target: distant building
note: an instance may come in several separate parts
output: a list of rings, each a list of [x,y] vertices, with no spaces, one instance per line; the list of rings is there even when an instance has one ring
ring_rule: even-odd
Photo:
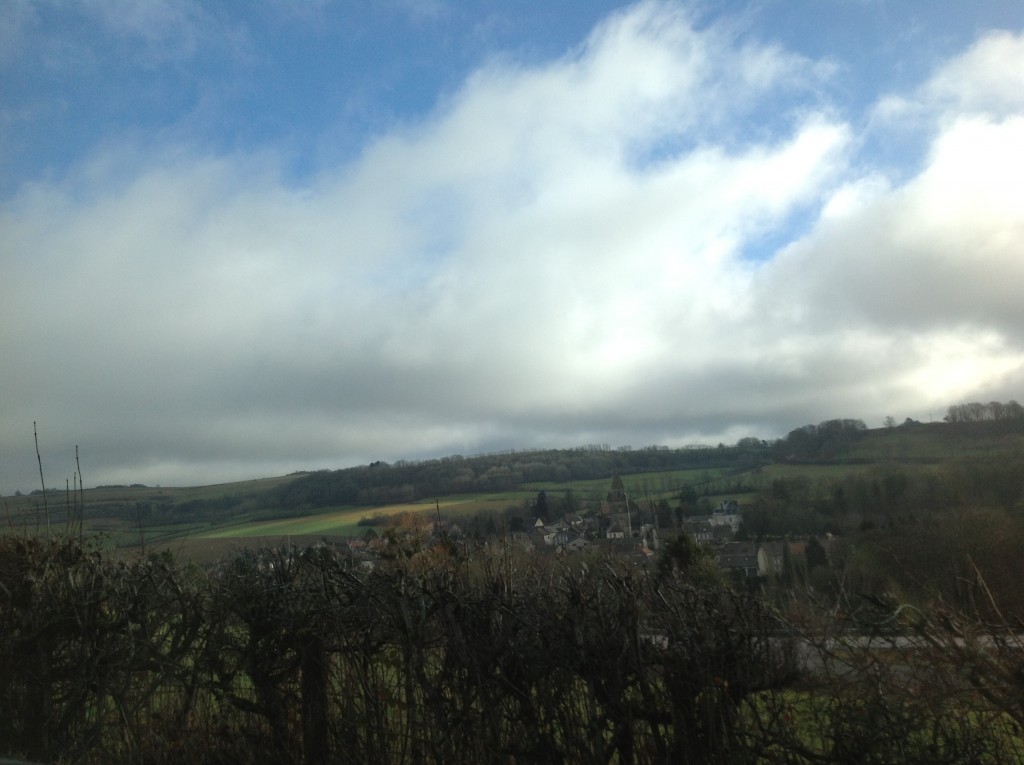
[[[649,550],[654,551],[660,549],[660,541],[658,535],[657,528],[651,524],[642,524],[640,531],[640,545]]]
[[[706,523],[713,527],[728,526],[734,534],[742,524],[742,517],[738,502],[734,500],[725,500],[708,515],[692,516],[687,521],[691,523]]]
[[[682,531],[685,533],[699,545],[710,545],[714,540],[714,527],[708,522],[691,519],[686,521],[682,525]]]
[[[730,542],[718,549],[717,560],[718,564],[724,571],[736,573],[744,578],[754,578],[760,576],[758,545],[750,542]]]
[[[782,572],[786,543],[782,541],[769,541],[758,544],[751,542],[729,542],[718,548],[717,559],[718,565],[727,572],[735,572],[745,578],[765,577],[777,575]]]

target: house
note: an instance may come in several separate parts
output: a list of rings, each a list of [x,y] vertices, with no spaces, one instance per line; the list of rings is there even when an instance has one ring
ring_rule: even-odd
[[[580,536],[570,532],[566,541],[558,546],[559,552],[568,553],[579,552],[587,548],[590,544],[587,540]]]
[[[688,535],[695,542],[700,545],[707,545],[712,543],[714,536],[714,530],[711,523],[688,520],[682,524],[682,531]]]
[[[553,544],[558,547],[566,546],[573,538],[579,537],[578,535],[567,529],[557,529],[553,535],[552,545]]]
[[[564,522],[556,522],[552,524],[544,524],[538,521],[530,530],[530,536],[536,540],[542,541],[545,545],[552,546],[557,546],[566,542],[574,533]]]
[[[597,518],[592,516],[584,518],[579,526],[574,526],[574,529],[583,536],[589,539],[595,539],[601,536],[601,523]]]
[[[546,526],[535,527],[532,535],[538,538],[545,544],[549,546],[554,545],[554,539],[557,532],[554,528]]]
[[[736,572],[746,578],[774,576],[782,573],[786,542],[782,541],[769,541],[758,544],[749,542],[729,542],[720,547],[717,556],[718,564],[723,570]]]
[[[566,550],[569,552],[578,552],[587,549],[590,545],[589,541],[582,537],[578,537],[575,539],[570,541],[566,546]]]
[[[707,523],[715,527],[725,526],[730,528],[733,532],[737,531],[742,523],[742,516],[740,512],[738,503],[734,500],[728,500],[722,502],[718,507],[714,508],[711,514],[692,516],[686,520],[692,522]]]
[[[759,545],[757,554],[758,560],[759,575],[763,576],[776,575],[782,572],[785,553],[784,549],[787,543],[783,541],[768,541]]]
[[[732,527],[728,525],[720,525],[718,526],[712,526],[712,544],[721,545],[733,541],[734,535],[735,533]]]
[[[745,542],[730,542],[718,549],[717,560],[718,564],[725,572],[733,572],[744,578],[754,578],[760,576],[759,546],[755,543]]]
[[[640,531],[640,545],[653,551],[660,548],[660,542],[657,530],[655,526],[651,524],[642,524]]]
[[[621,526],[617,524],[612,524],[607,530],[605,535],[607,539],[625,539],[625,532]]]
[[[740,513],[738,501],[734,500],[723,500],[718,507],[714,509],[710,519],[713,526],[722,526],[726,525],[730,527],[734,533],[737,531],[742,523],[742,517]]]

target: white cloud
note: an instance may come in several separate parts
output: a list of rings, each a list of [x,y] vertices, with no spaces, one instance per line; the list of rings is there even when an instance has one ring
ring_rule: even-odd
[[[1006,85],[1021,77],[1016,61],[1024,49],[1024,40],[1001,33],[983,38],[964,55],[942,66],[928,84],[906,100],[930,120],[931,143],[921,171],[896,187],[875,172],[840,186],[826,203],[819,224],[802,239],[792,244],[765,269],[757,304],[778,318],[774,329],[795,339],[807,334],[837,345],[853,333],[888,342],[891,352],[874,385],[884,384],[894,403],[918,397],[934,408],[992,389],[1017,398],[1006,380],[1020,380],[1024,371],[1024,318],[1019,309],[1019,285],[1024,281],[1024,105]],[[802,355],[812,345],[799,339]]]
[[[996,117],[1018,114],[1024,107],[1024,38],[1007,31],[995,31],[986,35],[963,54],[941,67],[922,90],[923,100],[931,101],[957,113],[983,113]]]
[[[940,65],[932,76],[916,92],[908,94],[890,94],[880,99],[874,110],[874,118],[885,125],[894,126],[902,123],[904,128],[942,125],[944,120],[958,119],[968,115],[984,115],[992,120],[1018,115],[1024,108],[1024,36],[998,29],[984,35],[964,53]]]
[[[831,417],[910,413],[1018,374],[1024,362],[1015,288],[1023,279],[1024,120],[998,84],[998,61],[1016,62],[1017,38],[987,37],[909,98],[943,104],[930,112],[934,136],[925,168],[900,184],[855,157],[859,137],[803,87],[822,78],[821,66],[774,47],[740,46],[718,27],[696,32],[679,6],[645,2],[604,22],[580,48],[547,65],[487,64],[422,122],[380,137],[351,166],[324,169],[306,189],[283,182],[274,156],[202,156],[183,147],[102,152],[66,183],[26,187],[0,214],[1,302],[10,318],[0,328],[4,365],[0,382],[19,407],[0,414],[4,454],[19,453],[17,435],[35,418],[98,451],[113,443],[92,474],[156,483],[215,470],[234,471],[243,463],[292,469],[501,445],[714,440],[753,433],[771,437],[802,422]],[[775,126],[737,141],[738,125],[771,113]],[[775,256],[749,257],[771,237],[793,241]],[[792,228],[801,216],[817,220],[808,231]]]
[[[998,125],[973,117],[950,124],[935,140],[925,169],[905,185],[891,189],[875,182],[861,188],[861,199],[843,216],[837,208],[848,203],[831,201],[819,226],[805,240],[795,244],[774,263],[767,302],[780,294],[820,312],[817,322],[835,325],[867,321],[882,330],[970,324],[996,328],[1007,336],[1019,336],[1022,329],[1017,285],[1024,282],[1024,150],[1024,118],[1008,119]],[[841,201],[851,192],[844,186],[837,196]]]

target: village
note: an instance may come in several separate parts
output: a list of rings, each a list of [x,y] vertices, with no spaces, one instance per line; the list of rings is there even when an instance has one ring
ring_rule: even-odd
[[[632,561],[635,566],[646,565],[655,559],[663,548],[681,535],[687,535],[730,579],[754,582],[783,574],[787,558],[809,560],[812,565],[828,564],[828,549],[835,543],[830,534],[823,541],[816,538],[751,540],[742,533],[743,517],[740,503],[734,499],[722,500],[707,513],[681,517],[678,523],[658,526],[658,514],[638,508],[630,499],[620,476],[615,475],[599,513],[571,512],[550,520],[537,513],[531,522],[516,530],[507,530],[481,542],[492,545],[495,540],[539,556],[551,557],[598,552]],[[442,543],[467,546],[474,540],[459,523],[424,514],[418,523],[387,526],[381,534],[372,530],[360,537],[349,537],[346,543],[331,545],[365,568],[374,568],[379,561],[394,557],[397,549],[414,550],[426,549]]]

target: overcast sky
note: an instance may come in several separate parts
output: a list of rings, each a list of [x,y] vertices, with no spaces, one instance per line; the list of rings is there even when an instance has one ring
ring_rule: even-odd
[[[966,400],[1024,400],[1024,11],[1021,0],[778,0],[620,3],[601,0],[234,0],[0,0],[0,495],[39,488],[32,424],[37,421],[47,485],[64,488],[79,445],[85,483],[199,484],[283,474],[298,470],[519,448],[735,442],[741,436],[775,438],[802,424],[840,417],[940,419],[948,405]]]

